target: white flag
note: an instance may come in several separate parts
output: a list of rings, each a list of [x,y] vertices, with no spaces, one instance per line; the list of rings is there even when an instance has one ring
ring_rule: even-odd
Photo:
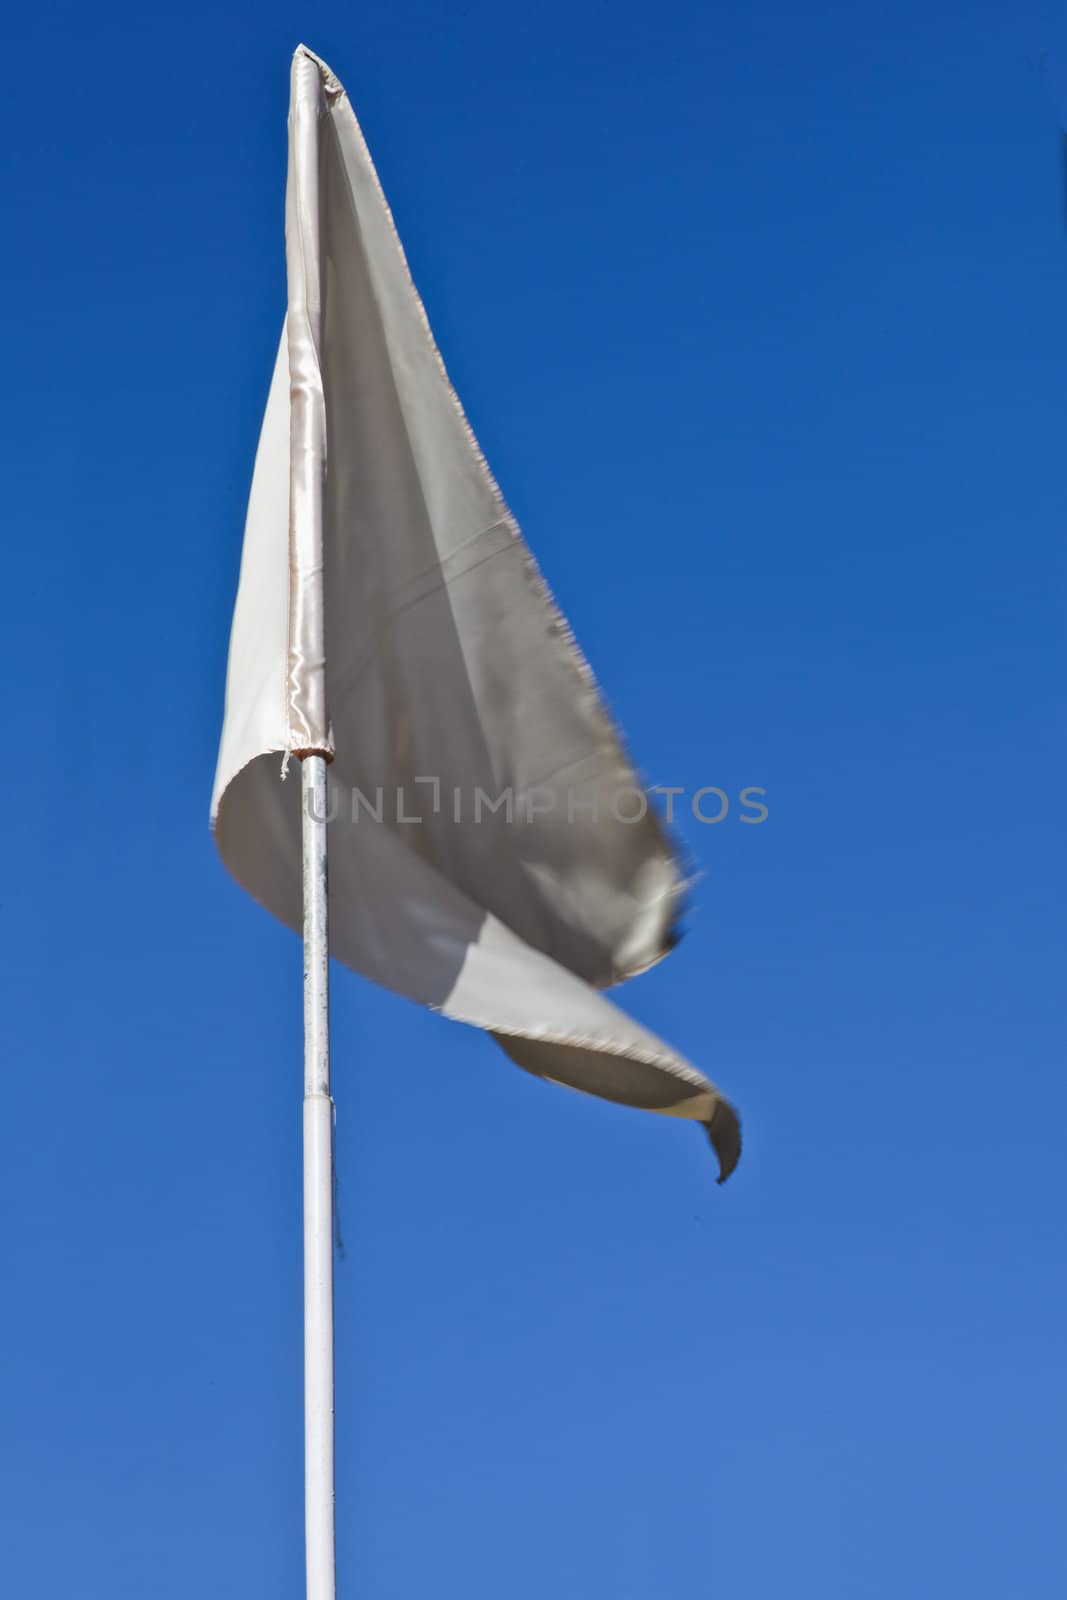
[[[332,753],[329,840],[331,954],[381,985],[492,1033],[513,1061],[535,1074],[607,1099],[703,1123],[720,1160],[720,1182],[737,1164],[741,1138],[735,1110],[704,1075],[597,992],[647,968],[670,950],[683,886],[676,858],[646,799],[589,670],[491,475],[442,364],[361,132],[341,84],[304,46],[293,57],[286,234],[290,303],[256,457],[229,657],[225,717],[211,812],[223,861],[250,893],[294,930],[302,927],[300,781],[283,781],[283,757],[319,749]]]

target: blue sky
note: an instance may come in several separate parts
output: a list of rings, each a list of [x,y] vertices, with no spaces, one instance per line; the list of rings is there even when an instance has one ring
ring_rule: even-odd
[[[7,28],[4,296],[8,749],[3,955],[6,1100],[0,1127],[0,1486],[3,1592],[36,1600],[300,1594],[302,1582],[300,1215],[300,948],[225,876],[206,829],[245,497],[285,292],[282,224],[288,55],[302,37],[343,77],[361,117],[444,355],[486,452],[651,781],[768,790],[766,825],[680,823],[702,875],[687,938],[669,961],[625,990],[624,1003],[708,1070],[743,1111],[747,1153],[734,1181],[716,1191],[703,1142],[686,1128],[556,1091],[517,1072],[487,1040],[336,973],[334,1064],[344,1256],[337,1273],[340,1592],[381,1600],[599,1600],[1061,1596],[1067,1576],[1067,1357],[1064,969],[1064,471],[1067,275],[1057,123],[1067,31],[1056,7],[943,4],[687,5],[200,5],[177,7],[23,7]]]

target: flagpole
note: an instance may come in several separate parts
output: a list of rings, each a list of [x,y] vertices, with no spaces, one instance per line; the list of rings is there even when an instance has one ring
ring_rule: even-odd
[[[324,259],[321,254],[320,173],[324,88],[319,61],[300,46],[293,57],[290,79],[289,164],[286,193],[287,329],[290,387],[290,577],[287,691],[288,749],[301,759],[304,932],[304,1109],[305,1504],[307,1600],[335,1600],[333,1275],[333,1103],[330,1095],[327,880],[327,770],[332,744],[326,710],[323,498],[326,478],[326,425],[322,367]]]
[[[327,867],[327,758],[321,754],[306,754],[301,761],[304,930],[304,1018],[305,1052],[303,1119],[304,1186],[305,1455],[305,1507],[307,1600],[335,1600],[333,1269],[333,1104],[330,1092]]]

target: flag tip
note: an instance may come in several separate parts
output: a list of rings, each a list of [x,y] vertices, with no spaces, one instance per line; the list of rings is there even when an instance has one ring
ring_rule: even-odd
[[[736,1168],[740,1159],[742,1144],[740,1120],[732,1106],[725,1100],[720,1099],[710,1120],[703,1125],[718,1160],[720,1169],[717,1184],[723,1185]]]
[[[292,63],[293,67],[301,59],[308,61],[318,72],[321,78],[324,92],[328,101],[343,98],[345,92],[342,85],[326,62],[302,41],[293,52]]]

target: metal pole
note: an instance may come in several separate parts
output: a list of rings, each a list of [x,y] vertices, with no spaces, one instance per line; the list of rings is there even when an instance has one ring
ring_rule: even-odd
[[[334,1411],[333,1341],[333,1104],[330,1093],[327,879],[327,761],[323,755],[309,754],[301,762],[304,924],[304,1007],[305,1063],[303,1115],[304,1196],[305,1443],[305,1496],[307,1600],[335,1600]]]

